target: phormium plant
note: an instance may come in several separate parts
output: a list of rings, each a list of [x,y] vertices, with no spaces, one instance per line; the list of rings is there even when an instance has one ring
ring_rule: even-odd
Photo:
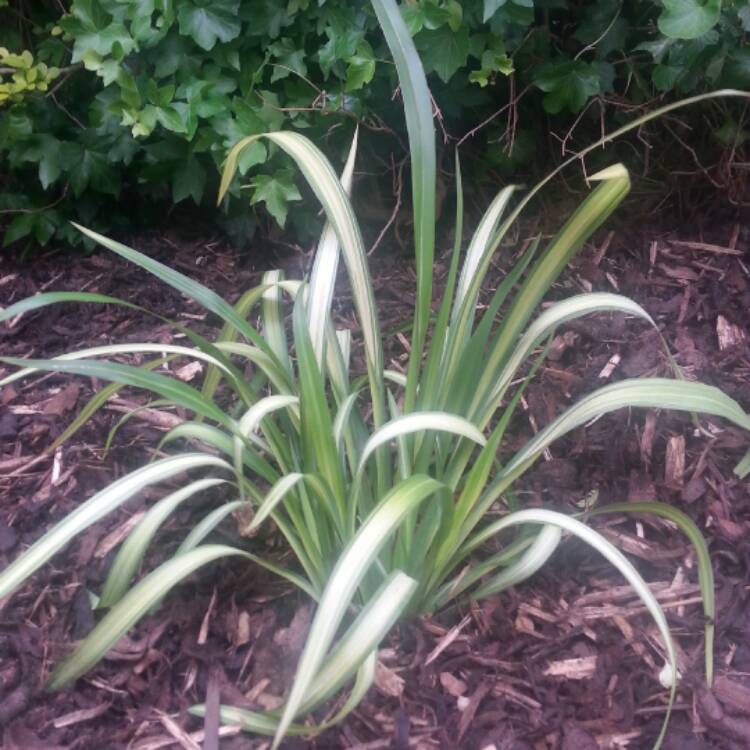
[[[599,183],[537,257],[538,241],[520,258],[485,308],[478,308],[478,293],[494,252],[541,183],[510,209],[516,187],[502,189],[481,220],[465,252],[461,253],[462,191],[457,168],[456,240],[446,286],[434,323],[430,323],[435,226],[435,146],[430,97],[420,61],[395,0],[372,0],[398,71],[410,138],[417,291],[407,375],[385,370],[381,332],[361,235],[347,196],[352,181],[356,137],[340,181],[319,149],[299,133],[277,132],[241,139],[228,156],[221,188],[225,192],[244,150],[263,137],[294,158],[328,217],[309,283],[285,280],[274,271],[233,306],[206,288],[142,254],[79,226],[86,235],[197,301],[226,323],[215,343],[177,325],[193,345],[131,344],[96,347],[46,360],[1,359],[22,369],[0,380],[0,386],[39,370],[95,376],[115,383],[97,395],[67,432],[76,429],[118,386],[135,385],[196,415],[167,433],[159,447],[184,439],[196,448],[160,458],[111,484],[79,507],[0,573],[0,597],[9,595],[74,536],[146,488],[192,469],[207,472],[155,503],[119,549],[97,603],[107,614],[50,678],[51,689],[67,685],[90,668],[179,581],[207,563],[233,555],[265,567],[294,583],[319,603],[290,692],[281,710],[259,713],[223,706],[222,719],[274,737],[274,748],[286,734],[314,732],[340,719],[360,701],[374,679],[378,645],[398,618],[432,612],[460,596],[483,597],[523,581],[543,565],[567,532],[600,551],[634,587],[658,626],[667,655],[663,680],[674,700],[677,679],[674,643],[663,611],[637,570],[615,547],[582,520],[543,508],[513,509],[485,518],[551,442],[595,417],[623,407],[667,408],[719,416],[750,431],[750,415],[718,389],[676,377],[626,380],[600,388],[566,410],[513,455],[505,455],[502,442],[524,389],[544,358],[548,340],[563,322],[597,311],[620,311],[655,325],[648,313],[631,299],[611,293],[585,293],[551,305],[532,321],[536,306],[576,251],[622,201],[631,186],[626,168],[616,164],[591,178]],[[217,483],[230,483],[237,496],[197,522],[173,557],[133,584],[144,553],[159,528],[178,507]],[[248,507],[254,509],[253,527],[272,521],[296,556],[298,569],[284,567],[239,548],[203,542],[232,511]],[[601,507],[593,512],[649,511],[670,519],[688,535],[696,550],[706,621],[706,679],[711,682],[714,599],[711,567],[706,544],[697,527],[682,512],[657,502]],[[340,255],[346,265],[362,335],[366,374],[350,371],[350,334],[333,329],[330,308]],[[155,371],[164,357],[192,357],[210,365],[201,391]],[[1,311],[0,321],[61,300],[136,305],[91,293],[42,293]],[[334,717],[322,725],[294,723],[354,678],[353,690]],[[152,353],[158,357],[141,368],[96,358],[133,352]],[[484,543],[514,526],[517,533],[499,553],[483,554]],[[214,397],[222,379],[235,395],[231,415]],[[292,300],[291,335],[285,323],[283,295]],[[260,329],[248,324],[249,313],[260,305]],[[238,363],[252,367],[253,377],[244,378]]]

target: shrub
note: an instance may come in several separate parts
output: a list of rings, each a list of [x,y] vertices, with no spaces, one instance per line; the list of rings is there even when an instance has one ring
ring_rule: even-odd
[[[570,407],[510,457],[502,444],[524,389],[544,359],[549,339],[563,322],[598,311],[620,311],[655,325],[646,311],[627,297],[606,293],[581,294],[550,306],[530,323],[538,303],[576,251],[622,201],[631,186],[626,168],[617,164],[590,178],[599,183],[538,257],[538,240],[517,262],[484,311],[477,306],[479,290],[493,254],[524,207],[551,176],[510,208],[516,187],[503,188],[482,217],[461,262],[462,186],[457,168],[456,238],[447,285],[429,336],[435,227],[435,140],[429,91],[417,52],[394,0],[372,2],[398,70],[410,138],[417,291],[407,375],[385,369],[381,331],[361,235],[347,196],[352,181],[356,137],[340,181],[323,153],[305,136],[283,131],[240,139],[228,156],[220,191],[227,191],[243,154],[263,138],[293,158],[325,210],[327,220],[309,283],[288,280],[271,271],[233,306],[204,287],[148,257],[80,226],[82,233],[194,299],[225,322],[214,344],[178,325],[193,346],[142,343],[96,347],[48,360],[1,359],[24,369],[5,377],[0,386],[40,370],[86,375],[141,388],[196,415],[166,434],[159,447],[184,439],[197,448],[161,458],[111,484],[72,512],[0,574],[0,597],[7,596],[76,535],[145,488],[194,469],[202,473],[153,505],[119,550],[100,594],[101,621],[51,676],[50,687],[61,688],[91,668],[138,619],[157,605],[175,584],[202,566],[225,557],[240,557],[281,575],[319,603],[290,693],[281,711],[260,714],[224,706],[222,719],[275,737],[324,729],[356,706],[373,681],[378,645],[398,618],[434,611],[466,593],[478,599],[524,581],[547,561],[566,531],[600,551],[632,584],[658,626],[668,656],[663,676],[673,701],[676,688],[675,650],[665,616],[637,570],[613,545],[580,519],[547,509],[506,507],[495,521],[485,517],[553,441],[597,416],[625,407],[667,408],[715,415],[750,430],[750,418],[737,403],[716,388],[676,378],[626,380],[601,388]],[[173,557],[133,585],[145,552],[161,525],[176,509],[218,483],[228,483],[237,496],[197,521]],[[252,529],[272,520],[296,557],[299,568],[287,568],[240,548],[203,542],[223,519],[240,508],[253,508]],[[712,679],[713,581],[706,544],[696,526],[679,510],[657,503],[602,507],[594,512],[649,511],[671,519],[696,547],[706,623],[706,679]],[[347,270],[362,334],[366,374],[351,372],[349,333],[334,330],[329,311],[341,254]],[[210,365],[201,391],[154,371],[156,363],[181,355]],[[42,293],[0,312],[0,320],[65,300],[136,306],[92,293]],[[355,676],[354,688],[333,720],[317,727],[293,723],[296,717],[316,708]],[[141,368],[96,358],[134,352],[159,354],[159,358]],[[500,552],[486,555],[483,544],[513,527],[520,531]],[[229,410],[215,394],[222,380],[234,395]],[[284,317],[283,295],[292,300],[291,341]],[[256,330],[246,320],[258,305],[263,325]],[[88,415],[107,398],[106,389],[84,412]],[[240,371],[237,360],[254,370],[249,380]]]
[[[192,0],[72,0],[61,19],[55,4],[23,3],[0,31],[0,106],[7,108],[0,129],[0,154],[6,173],[0,205],[10,218],[4,244],[31,237],[43,245],[55,235],[71,243],[80,241],[66,218],[111,230],[106,217],[123,215],[107,208],[123,197],[137,202],[142,220],[152,202],[201,204],[214,189],[213,174],[231,146],[244,135],[291,127],[317,140],[325,136],[331,148],[345,150],[352,120],[366,124],[367,146],[400,150],[387,131],[401,132],[398,106],[392,102],[393,67],[380,61],[387,55],[369,3],[344,1]],[[750,52],[741,44],[750,24],[750,15],[740,3],[690,0],[578,3],[523,0],[420,0],[400,5],[422,57],[449,132],[456,138],[513,100],[515,117],[494,119],[484,130],[473,181],[489,166],[503,175],[528,165],[550,129],[545,113],[564,113],[555,123],[568,129],[571,117],[596,99],[610,104],[608,122],[615,127],[623,111],[645,106],[668,91],[684,95],[719,86],[750,87]],[[263,207],[283,226],[288,217],[287,204],[295,201],[295,232],[312,223],[278,148],[259,141],[244,153],[238,171],[254,170],[252,180],[234,182],[218,220],[236,241],[248,242],[256,222],[240,195],[243,182],[252,203]],[[747,137],[741,117],[725,111],[711,130],[711,138],[735,147]],[[592,127],[599,128],[598,108],[592,109]],[[9,20],[17,2],[2,10]]]

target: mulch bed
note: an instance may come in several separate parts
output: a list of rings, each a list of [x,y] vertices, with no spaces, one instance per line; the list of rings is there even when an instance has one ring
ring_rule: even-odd
[[[667,697],[657,678],[663,662],[658,634],[636,596],[596,554],[568,540],[541,573],[518,589],[402,626],[385,642],[376,687],[346,722],[312,740],[288,740],[284,747],[351,748],[480,748],[502,750],[650,748],[663,718]],[[202,571],[177,589],[74,688],[53,694],[42,692],[49,671],[95,622],[86,589],[99,590],[121,536],[153,496],[146,496],[91,528],[0,608],[0,722],[4,749],[201,748],[201,721],[187,716],[186,708],[218,692],[223,702],[258,708],[276,707],[293,673],[311,614],[307,600],[256,569],[237,562]],[[665,747],[677,750],[750,747],[750,609],[747,596],[750,559],[750,484],[731,473],[747,444],[747,436],[713,419],[700,421],[713,437],[699,433],[686,415],[624,410],[599,420],[558,443],[519,486],[522,503],[573,510],[596,492],[600,502],[657,499],[674,503],[692,516],[709,540],[716,576],[717,606],[716,681],[712,692],[703,685],[702,620],[694,554],[685,540],[664,521],[630,516],[596,520],[597,528],[629,554],[663,603],[679,647],[683,679]],[[588,246],[553,291],[554,298],[585,290],[619,291],[636,299],[654,316],[687,375],[719,386],[750,410],[750,240],[731,222],[708,234],[624,227]],[[42,453],[102,384],[79,378],[51,375],[16,383],[0,392],[0,566],[83,500],[144,461],[167,425],[162,411],[142,412],[119,429],[106,456],[101,447],[110,428],[144,396],[125,389],[53,455]],[[670,374],[659,339],[643,325],[605,314],[566,325],[554,341],[549,359],[528,392],[514,432],[519,445],[581,394],[624,377]],[[0,256],[0,303],[4,306],[42,290],[91,290],[126,298],[207,334],[217,329],[200,307],[103,251],[87,257],[43,255],[24,265],[10,256]],[[39,357],[89,345],[127,341],[172,341],[170,327],[129,310],[68,304],[47,308],[0,327],[0,352],[7,356]],[[310,258],[300,254],[281,258],[237,256],[218,243],[145,238],[136,245],[233,299],[280,260],[293,277],[306,272]],[[374,272],[385,327],[407,320],[415,283],[409,260],[380,253]],[[149,563],[172,551],[189,527],[190,514],[183,511],[164,528]],[[221,748],[260,748],[268,741],[229,730]],[[273,533],[250,542],[265,555],[284,554]],[[397,333],[390,341],[389,356],[397,367],[407,355]],[[336,314],[354,327],[343,286]],[[242,543],[233,524],[224,525],[221,536]],[[500,260],[486,286],[492,287],[508,264]]]

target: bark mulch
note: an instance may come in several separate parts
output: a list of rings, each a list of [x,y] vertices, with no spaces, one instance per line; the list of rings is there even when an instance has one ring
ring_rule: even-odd
[[[569,539],[540,574],[518,589],[400,626],[382,647],[376,687],[346,722],[314,739],[288,741],[285,747],[550,749],[650,748],[664,716],[667,694],[656,679],[664,661],[659,636],[636,596],[596,554]],[[65,691],[49,694],[42,689],[51,669],[96,621],[86,591],[99,589],[118,544],[156,495],[146,494],[83,534],[9,601],[0,602],[0,738],[8,750],[115,748],[216,748],[216,736],[202,737],[202,723],[185,712],[190,705],[215,698],[240,706],[268,709],[279,705],[295,666],[311,616],[310,602],[253,567],[233,562],[200,572],[173,592],[159,611],[143,620],[92,672]],[[682,680],[665,747],[673,750],[736,749],[750,747],[750,608],[747,603],[750,556],[750,482],[737,480],[731,470],[746,448],[747,436],[714,419],[701,418],[699,432],[686,415],[623,410],[582,428],[555,445],[517,489],[518,502],[573,511],[589,501],[661,500],[674,503],[694,519],[708,539],[715,569],[717,601],[716,680],[710,691],[703,678],[703,623],[694,556],[688,543],[667,522],[647,517],[605,516],[595,526],[630,556],[662,602],[678,644]],[[597,237],[553,290],[552,299],[583,290],[619,291],[636,299],[653,315],[687,375],[719,386],[750,410],[750,238],[731,222],[710,233],[629,227]],[[15,383],[0,392],[0,567],[83,500],[146,460],[162,433],[184,414],[154,408],[123,423],[105,454],[104,439],[123,414],[146,402],[143,395],[124,388],[67,443],[51,454],[43,452],[102,384],[79,378],[51,375]],[[508,449],[520,444],[584,392],[625,377],[670,374],[660,340],[645,325],[604,314],[563,326],[553,343],[550,357],[527,394]],[[47,254],[27,264],[0,255],[0,305],[46,290],[85,290],[123,297],[206,334],[217,329],[199,306],[104,252],[85,257]],[[0,326],[0,351],[4,356],[42,357],[89,345],[128,341],[174,342],[175,331],[153,318],[122,308],[67,304],[48,308]],[[234,299],[278,259],[234,254],[219,243],[144,239],[137,246]],[[408,319],[415,281],[408,259],[380,255],[374,272],[385,327]],[[148,564],[168,556],[190,526],[191,513],[184,510],[163,529]],[[222,729],[222,749],[264,747],[266,740]],[[249,542],[264,555],[283,556],[284,548],[271,532]],[[405,362],[404,338],[395,333],[389,342],[389,357],[396,368]],[[280,258],[291,276],[301,276],[310,260],[302,254]],[[341,322],[354,327],[344,286],[336,308]],[[199,372],[170,365],[179,377],[199,383]],[[239,543],[237,526],[227,523],[219,536]],[[491,273],[488,288],[503,277],[504,260]],[[435,266],[438,280],[445,271],[444,258]]]

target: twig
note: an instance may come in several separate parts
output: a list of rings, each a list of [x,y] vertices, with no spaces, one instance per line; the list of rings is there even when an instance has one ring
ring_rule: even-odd
[[[622,8],[622,0],[621,1],[615,13],[607,27],[597,39],[583,48],[575,55],[574,60],[576,60],[588,51],[595,49],[598,44],[605,38],[612,28],[620,15]]]
[[[368,257],[372,255],[379,245],[388,230],[394,222],[402,204],[403,168],[407,158],[403,158],[396,169],[394,166],[395,174],[395,196],[396,200],[390,216],[378,235],[375,241],[367,253]]]
[[[532,84],[528,84],[521,92],[518,96],[514,98],[479,124],[470,130],[459,139],[456,145],[457,148],[461,146],[466,140],[474,136],[487,125],[493,121],[511,107],[516,106],[523,96],[532,88]]]

